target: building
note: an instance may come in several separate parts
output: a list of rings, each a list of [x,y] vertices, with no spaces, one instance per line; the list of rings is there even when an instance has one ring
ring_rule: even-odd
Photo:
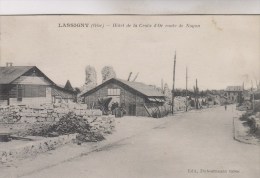
[[[243,102],[242,101],[242,95],[244,90],[242,86],[228,86],[225,91],[225,92],[224,96],[228,98],[226,99],[231,103]]]
[[[14,105],[37,104],[47,103],[62,102],[68,102],[76,100],[76,92],[70,88],[68,89],[69,85],[65,88],[56,84],[51,80],[42,72],[35,66],[16,66],[8,65],[5,67],[0,67],[0,105]]]
[[[124,108],[126,112],[126,115],[135,116],[151,116],[147,108],[153,108],[151,107],[157,108],[161,106],[165,103],[165,98],[164,94],[160,92],[153,87],[142,83],[136,82],[132,82],[114,78],[108,80],[92,89],[82,94],[81,96],[84,97],[84,102],[91,108],[99,106],[98,102],[100,99],[110,97],[112,98],[110,105],[113,103],[118,103],[118,105]]]

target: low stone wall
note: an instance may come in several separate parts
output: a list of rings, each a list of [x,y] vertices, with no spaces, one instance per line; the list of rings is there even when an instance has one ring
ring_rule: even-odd
[[[92,133],[99,133],[105,135],[112,132],[115,126],[115,121],[113,115],[106,116],[102,116],[102,112],[99,110],[92,110],[86,109],[86,105],[73,104],[75,105],[60,104],[56,105],[26,106],[4,106],[0,107],[0,129],[7,130],[16,136],[29,137],[27,136],[38,135],[36,134],[31,134],[38,130],[37,129],[41,130],[46,124],[46,126],[59,123],[58,121],[64,116],[71,112],[77,116],[77,118],[81,119],[90,125]],[[51,150],[70,142],[75,139],[78,134],[73,134],[69,135],[63,135],[56,137],[42,137],[42,139],[38,141],[31,141],[27,143],[21,141],[17,147],[10,149],[5,150],[6,146],[4,145],[0,150],[0,162],[9,162],[13,160],[26,158],[31,156]]]
[[[76,139],[77,134],[72,134],[68,135],[64,135],[56,137],[46,138],[42,138],[44,139],[36,141],[32,141],[30,142],[25,144],[19,145],[11,149],[3,150],[2,148],[0,151],[0,161],[4,163],[19,159],[23,159],[29,157],[34,156],[40,153],[46,152],[50,150],[52,150],[62,145],[72,142],[72,140]]]
[[[60,118],[72,111],[78,115],[83,117],[100,116],[102,115],[102,111],[98,110],[89,110],[86,105],[82,105],[78,104],[74,103],[76,104],[48,104],[36,106],[35,105],[31,106],[30,105],[24,106],[0,106],[0,123],[17,123],[15,122],[24,123],[45,122],[50,122],[59,121]]]

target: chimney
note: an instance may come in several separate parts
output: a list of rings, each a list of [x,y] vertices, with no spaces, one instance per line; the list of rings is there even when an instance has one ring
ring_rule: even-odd
[[[12,67],[13,63],[11,62],[7,62],[6,65],[6,67]]]

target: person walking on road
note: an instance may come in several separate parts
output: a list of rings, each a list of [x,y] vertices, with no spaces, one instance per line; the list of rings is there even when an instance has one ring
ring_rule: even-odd
[[[225,110],[227,110],[227,105],[225,103]]]

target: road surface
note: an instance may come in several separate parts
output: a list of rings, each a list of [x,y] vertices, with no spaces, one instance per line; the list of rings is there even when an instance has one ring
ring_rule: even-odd
[[[259,146],[241,143],[233,140],[233,132],[232,119],[234,115],[234,108],[229,107],[227,111],[222,107],[197,111],[185,112],[166,120],[162,119],[162,124],[150,130],[125,140],[116,143],[80,158],[75,159],[41,171],[23,176],[29,178],[55,178],[59,177],[66,178],[149,178],[184,178],[205,177],[216,178],[220,177],[249,178],[255,178],[259,177],[260,153]]]

